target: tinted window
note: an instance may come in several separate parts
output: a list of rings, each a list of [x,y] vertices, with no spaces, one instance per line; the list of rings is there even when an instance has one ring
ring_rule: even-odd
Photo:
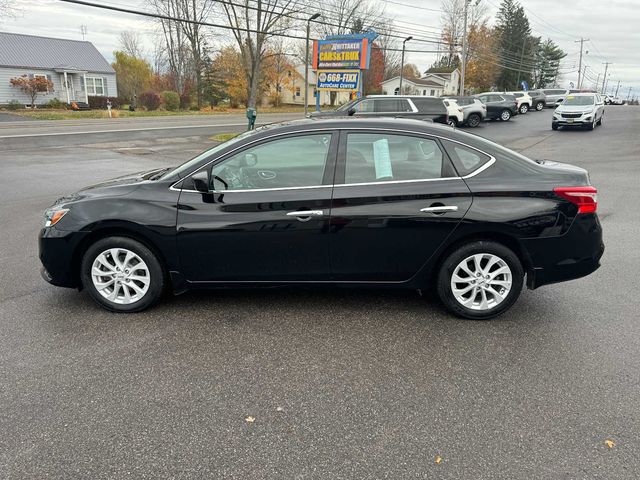
[[[501,95],[496,95],[495,94],[491,95],[488,95],[488,101],[491,102],[499,102],[503,101],[503,97],[499,96]]]
[[[420,112],[431,112],[436,113],[440,112],[444,113],[445,110],[443,100],[436,98],[412,98],[412,101],[416,107]]]
[[[213,166],[211,172],[212,186],[214,190],[234,190],[297,187],[322,185],[325,166],[331,138],[331,134],[313,134],[280,139],[272,141],[248,148],[227,158],[220,163]]]
[[[523,97],[525,95],[521,93],[514,93],[513,96],[515,96],[517,98]]]
[[[359,113],[365,112],[374,112],[375,110],[375,105],[373,100],[371,99],[365,99],[354,106],[355,111]]]
[[[464,176],[469,174],[476,170],[490,160],[490,156],[470,148],[454,142],[443,140],[447,152],[451,158],[457,171],[460,176]]]
[[[375,111],[384,113],[385,112],[401,112],[412,111],[406,99],[375,99]]]
[[[369,134],[352,133],[348,135],[346,152],[345,183],[359,183],[430,179],[453,176],[444,162],[443,154],[435,140],[419,137],[401,135]]]

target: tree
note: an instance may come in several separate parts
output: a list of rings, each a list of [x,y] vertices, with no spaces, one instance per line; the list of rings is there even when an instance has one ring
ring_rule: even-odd
[[[501,69],[496,82],[500,89],[509,90],[519,89],[519,80],[527,80],[531,85],[532,71],[532,52],[535,45],[535,37],[531,38],[531,29],[524,10],[515,0],[503,0],[496,17],[496,25],[495,29],[498,42],[499,61]]]
[[[35,101],[38,95],[43,92],[53,91],[53,83],[45,77],[39,76],[30,78],[28,75],[21,75],[23,76],[11,78],[10,82],[13,87],[17,88],[30,97],[31,101],[31,107],[35,109]]]
[[[247,80],[247,107],[256,108],[261,83],[262,63],[267,53],[268,42],[274,34],[285,31],[290,21],[286,14],[291,8],[296,6],[296,0],[243,0],[239,3],[227,2],[220,4],[237,43],[240,53],[241,65]]]
[[[385,59],[384,54],[378,44],[374,42],[371,47],[371,52],[369,69],[364,72],[363,82],[363,88],[364,94],[377,94],[381,93],[381,83],[384,79],[385,71]]]
[[[469,47],[467,61],[465,80],[465,87],[473,90],[477,92],[487,91],[494,85],[498,72],[498,68],[493,61],[489,61],[493,58],[496,47],[496,37],[494,31],[485,23],[471,28],[468,35],[468,43]]]
[[[121,51],[132,57],[143,58],[144,54],[142,46],[142,41],[141,37],[139,33],[134,31],[122,31],[119,35],[119,47]]]
[[[543,88],[554,85],[558,72],[560,62],[567,54],[554,43],[551,39],[548,39],[539,44],[535,52],[534,82],[535,88]]]
[[[247,105],[248,95],[248,83],[244,68],[242,64],[242,57],[240,52],[232,46],[229,46],[224,48],[217,54],[212,63],[210,73],[214,72],[220,82],[220,86],[224,89],[232,107],[236,107],[242,104]]]
[[[435,62],[434,67],[459,67],[460,63],[460,59],[458,55],[458,46],[463,44],[462,39],[464,32],[464,12],[466,0],[442,0],[441,5],[442,14],[441,18],[442,32],[442,41],[444,44],[444,51],[441,57]],[[469,30],[486,21],[487,15],[487,8],[484,3],[477,2],[471,3],[467,6],[467,29]]]
[[[147,61],[127,54],[121,51],[114,52],[115,61],[112,66],[116,72],[117,86],[120,96],[131,99],[134,95],[138,95],[149,88],[152,82],[153,74],[151,67]]]
[[[274,49],[268,51],[263,62],[262,75],[263,85],[261,85],[261,93],[272,88],[275,93],[272,100],[273,105],[277,107],[281,101],[280,93],[286,88],[290,88],[291,84],[297,73],[292,63],[284,51],[283,43],[280,41],[274,44]],[[301,82],[304,83],[304,78]]]

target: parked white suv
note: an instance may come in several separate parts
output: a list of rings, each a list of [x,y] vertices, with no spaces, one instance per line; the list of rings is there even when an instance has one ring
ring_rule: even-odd
[[[513,92],[504,92],[509,93],[516,97],[516,101],[518,105],[518,110],[520,114],[525,114],[532,109],[533,105],[533,99],[528,92],[518,91]]]
[[[463,124],[464,120],[464,116],[463,109],[457,104],[456,100],[452,99],[443,100],[444,104],[447,109],[448,119],[448,124],[452,126],[456,127]]]
[[[556,131],[559,127],[572,126],[580,126],[592,130],[598,125],[602,124],[604,113],[604,102],[602,98],[599,94],[591,93],[577,93],[573,94],[569,94],[563,102],[554,111],[552,123],[552,129]]]

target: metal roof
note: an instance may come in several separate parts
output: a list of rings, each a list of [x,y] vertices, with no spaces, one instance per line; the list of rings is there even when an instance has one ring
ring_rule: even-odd
[[[87,41],[80,41],[11,33],[0,32],[0,67],[16,67],[53,70],[60,69],[87,71],[105,73],[114,73],[113,68],[98,51],[93,44]]]

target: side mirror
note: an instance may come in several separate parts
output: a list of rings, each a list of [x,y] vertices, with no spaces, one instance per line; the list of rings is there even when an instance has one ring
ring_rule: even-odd
[[[356,113],[356,109],[353,107],[352,107],[348,109],[347,114],[348,116],[352,116]]]
[[[241,163],[243,167],[252,167],[256,165],[258,161],[257,155],[254,153],[245,153]]]
[[[196,173],[191,177],[192,181],[193,181],[194,187],[198,192],[205,193],[209,193],[209,187],[210,183],[208,171],[204,170]]]

